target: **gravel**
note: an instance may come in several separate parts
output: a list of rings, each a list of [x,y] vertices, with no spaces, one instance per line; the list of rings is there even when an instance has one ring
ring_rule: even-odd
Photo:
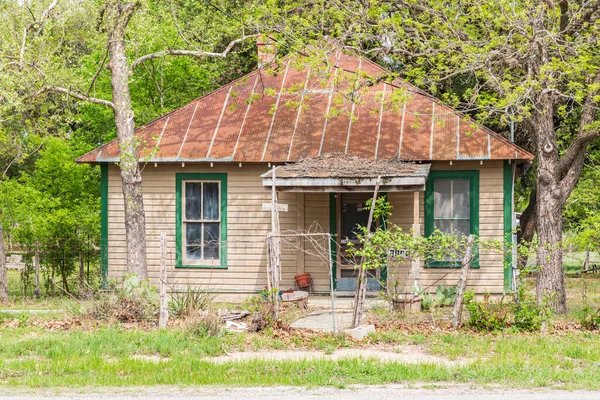
[[[67,399],[93,400],[106,398],[133,400],[137,399],[158,400],[181,399],[253,399],[260,400],[275,399],[279,400],[284,399],[356,400],[373,399],[381,400],[390,399],[431,400],[451,399],[472,400],[594,400],[600,398],[600,393],[588,391],[532,390],[502,389],[476,389],[460,386],[436,388],[396,385],[379,386],[351,386],[343,389],[329,388],[267,387],[237,388],[211,387],[181,388],[163,386],[125,389],[121,388],[67,389],[37,390],[15,389],[10,390],[0,389],[0,400]]]

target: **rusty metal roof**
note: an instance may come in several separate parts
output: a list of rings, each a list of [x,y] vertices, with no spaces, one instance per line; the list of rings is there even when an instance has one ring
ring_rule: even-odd
[[[344,53],[338,50],[332,68],[328,68],[326,76],[298,63],[291,55],[285,58],[276,74],[270,65],[256,70],[137,129],[136,133],[141,140],[140,159],[152,162],[292,162],[329,153],[343,153],[371,159],[391,159],[420,161],[453,160],[492,160],[509,159],[532,160],[533,155],[501,136],[404,81],[382,79],[390,73],[367,59]],[[115,140],[80,157],[76,161],[81,163],[118,162],[118,144]],[[369,85],[357,92],[359,99],[347,100],[349,95],[347,74],[358,72],[369,76]],[[392,99],[403,98],[401,106]]]

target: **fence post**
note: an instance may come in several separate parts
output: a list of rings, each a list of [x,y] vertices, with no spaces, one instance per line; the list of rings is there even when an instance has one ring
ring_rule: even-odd
[[[167,327],[169,315],[168,310],[167,287],[167,275],[166,271],[167,251],[167,245],[166,232],[160,232],[160,264],[159,287],[160,304],[159,323],[159,328],[165,328]]]
[[[39,284],[40,260],[39,253],[39,248],[37,244],[36,243],[33,264],[34,262],[35,276],[35,285],[34,294],[36,299],[40,299],[41,292]]]
[[[464,298],[464,293],[466,286],[468,271],[472,262],[472,249],[474,242],[474,235],[469,235],[465,254],[462,263],[461,272],[457,287],[457,293],[453,311],[452,314],[452,322],[454,329],[458,329],[462,321],[462,313]]]

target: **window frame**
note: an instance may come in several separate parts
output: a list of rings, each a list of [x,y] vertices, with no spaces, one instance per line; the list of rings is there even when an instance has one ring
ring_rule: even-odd
[[[434,230],[434,180],[450,180],[465,179],[470,181],[470,191],[469,195],[470,203],[470,234],[479,235],[479,199],[480,195],[479,186],[479,170],[451,170],[447,171],[431,171],[426,182],[425,203],[425,237],[430,236]],[[430,260],[425,262],[425,268],[461,268],[461,261],[434,261]],[[477,247],[474,251],[474,258],[470,268],[479,268],[479,253]]]
[[[208,269],[227,269],[227,248],[226,244],[227,238],[227,173],[176,173],[176,255],[175,268]],[[206,221],[203,219],[196,221],[190,221],[202,223],[207,222],[211,223],[219,222],[220,237],[219,260],[212,263],[205,259],[194,261],[185,259],[185,250],[186,242],[184,230],[186,220],[184,216],[185,208],[185,186],[185,182],[219,182],[219,221]],[[201,203],[201,210],[203,206]]]

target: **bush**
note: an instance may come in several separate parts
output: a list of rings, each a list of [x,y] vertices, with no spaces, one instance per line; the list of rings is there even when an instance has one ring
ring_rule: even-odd
[[[206,311],[208,312],[201,312],[187,319],[185,323],[185,331],[189,336],[195,337],[216,336],[220,334],[222,330],[219,318],[215,313]]]
[[[589,306],[585,306],[581,313],[580,318],[580,322],[583,329],[590,330],[596,330],[600,329],[600,309],[594,309]]]
[[[169,305],[170,313],[178,317],[186,317],[198,314],[198,311],[203,310],[207,310],[212,303],[216,295],[204,289],[195,289],[189,286],[183,291],[173,291],[170,295],[170,300]]]
[[[489,294],[485,294],[483,302],[478,302],[475,298],[474,291],[469,291],[465,293],[464,299],[466,308],[469,313],[469,320],[468,325],[480,331],[493,331],[505,329],[509,326],[510,310],[508,304],[504,303],[504,297],[498,303],[489,303]]]
[[[540,330],[545,322],[549,321],[550,313],[547,307],[538,305],[535,301],[524,294],[524,290],[520,290],[520,302],[505,302],[503,297],[497,302],[489,302],[489,294],[484,295],[484,300],[478,303],[472,290],[465,293],[465,306],[469,314],[469,318],[468,325],[479,331],[496,331],[511,328],[520,331],[527,331],[531,332]]]
[[[83,309],[81,313],[94,319],[103,320],[115,320],[121,322],[137,322],[148,321],[154,319],[158,310],[159,304],[159,298],[156,289],[151,286],[148,281],[142,281],[136,275],[131,275],[121,282],[120,286],[115,285],[113,294],[99,294],[97,298],[91,301],[89,307]]]

